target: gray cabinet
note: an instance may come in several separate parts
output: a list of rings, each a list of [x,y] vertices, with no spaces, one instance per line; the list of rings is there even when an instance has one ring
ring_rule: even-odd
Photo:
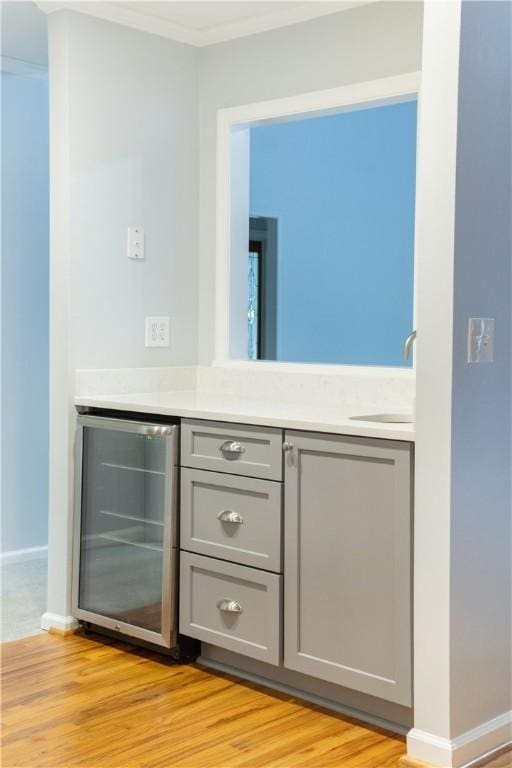
[[[406,706],[411,705],[411,448],[409,443],[289,431],[284,438],[294,446],[287,453],[285,462],[284,665],[288,668]]]
[[[412,445],[405,442],[300,432],[198,420],[182,421],[181,570],[180,632],[235,652],[405,706],[412,704],[411,659],[412,650],[411,593]]]
[[[279,665],[282,661],[282,448],[282,429],[187,419],[182,422],[181,462],[180,603],[180,633],[270,664]]]

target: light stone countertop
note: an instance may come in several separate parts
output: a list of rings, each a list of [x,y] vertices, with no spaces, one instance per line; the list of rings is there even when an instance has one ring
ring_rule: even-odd
[[[76,396],[75,405],[166,416],[201,419],[268,426],[288,429],[415,442],[415,425],[411,423],[381,423],[350,420],[352,416],[373,414],[373,409],[360,409],[348,412],[346,403],[339,406],[307,403],[286,403],[269,399],[243,398],[193,390],[178,390],[130,394]]]

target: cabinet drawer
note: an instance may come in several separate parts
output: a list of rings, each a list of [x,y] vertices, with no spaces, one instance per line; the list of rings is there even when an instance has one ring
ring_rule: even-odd
[[[241,654],[276,665],[281,661],[281,604],[282,576],[182,551],[180,569],[180,632],[184,634]]]
[[[278,482],[183,468],[181,472],[181,547],[192,552],[220,558],[241,564],[277,572],[281,571],[281,506],[282,484]]]
[[[282,430],[275,428],[257,427],[217,422],[185,419],[182,423],[181,434],[181,462],[182,466],[275,480],[282,480]]]

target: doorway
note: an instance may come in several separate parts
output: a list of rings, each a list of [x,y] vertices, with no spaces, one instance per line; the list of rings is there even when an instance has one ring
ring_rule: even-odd
[[[4,2],[2,6],[2,54],[1,58],[2,108],[2,240],[1,295],[2,382],[1,403],[2,438],[1,453],[1,536],[0,559],[2,574],[2,641],[18,639],[41,631],[41,616],[46,609],[48,513],[49,417],[49,123],[46,15],[32,2]]]
[[[275,360],[277,349],[277,276],[278,254],[278,222],[276,218],[257,216],[251,216],[249,222],[248,292],[248,360]]]

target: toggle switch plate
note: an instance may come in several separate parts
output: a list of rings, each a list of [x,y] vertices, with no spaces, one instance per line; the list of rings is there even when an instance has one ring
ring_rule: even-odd
[[[468,363],[492,363],[494,360],[494,318],[469,318],[468,325]]]
[[[145,256],[145,231],[140,227],[128,227],[127,246],[127,254],[129,259],[140,260],[144,260]]]

